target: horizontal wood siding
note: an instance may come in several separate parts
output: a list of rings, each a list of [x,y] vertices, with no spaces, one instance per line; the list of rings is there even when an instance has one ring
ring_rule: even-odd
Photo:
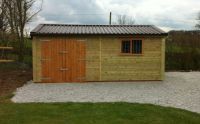
[[[86,59],[84,60],[86,65],[85,70],[80,71],[86,71],[85,76],[85,81],[119,81],[124,80],[122,81],[129,80],[164,80],[164,73],[165,67],[164,69],[165,59],[164,61],[165,55],[164,53],[165,49],[165,39],[162,37],[142,37],[143,43],[143,55],[121,55],[121,40],[127,38],[122,38],[111,36],[71,36],[64,39],[60,37],[55,37],[51,39],[57,41],[57,45],[62,39],[64,42],[69,41],[77,41],[84,42],[86,48],[80,48],[82,49],[86,49]],[[33,38],[33,77],[35,82],[41,82],[41,41],[37,38]],[[67,64],[70,62],[67,60],[61,60]],[[59,51],[59,48],[55,46],[55,51]],[[39,38],[45,40],[46,37],[41,38]],[[69,47],[70,43],[65,46]],[[55,75],[57,73],[51,72]],[[137,38],[140,39],[142,38]]]
[[[88,39],[87,37],[86,44],[86,81],[100,81],[100,41],[99,37],[89,37]]]
[[[87,77],[86,80],[91,81],[110,81],[117,80],[115,81],[126,80],[161,80],[163,79],[164,63],[163,56],[165,55],[161,53],[164,52],[164,42],[162,38],[143,38],[143,54],[141,55],[124,55],[120,54],[121,50],[121,40],[123,40],[119,38],[107,37],[99,37],[95,38],[88,38],[87,43],[87,55],[86,53],[87,59],[87,68],[86,66],[87,74],[86,72]]]

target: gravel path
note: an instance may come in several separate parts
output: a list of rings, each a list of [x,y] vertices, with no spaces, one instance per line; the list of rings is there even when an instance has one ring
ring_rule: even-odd
[[[196,112],[200,113],[200,72],[167,72],[165,81],[159,81],[137,82],[122,82],[90,83],[86,83],[82,84],[78,83],[70,83],[48,84],[37,84],[29,82],[21,88],[17,89],[16,94],[12,99],[12,101],[17,103],[36,102],[120,102],[127,102],[136,103],[134,102],[141,103],[150,103],[159,105],[175,107],[185,109]]]

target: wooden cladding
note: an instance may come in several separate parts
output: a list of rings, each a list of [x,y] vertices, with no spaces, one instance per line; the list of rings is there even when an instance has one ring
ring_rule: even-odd
[[[46,40],[42,42],[41,43],[41,72],[42,70],[41,77],[41,82],[83,82],[85,79],[85,42],[76,41],[76,40],[56,39],[52,39],[50,40]]]
[[[91,37],[86,39],[88,39],[86,43],[87,44],[86,57],[87,58],[86,65],[86,81],[121,81],[144,80],[162,80],[161,75],[161,71],[162,71],[162,76],[165,71],[160,68],[164,66],[161,62],[161,59],[163,55],[161,52],[161,47],[163,50],[163,45],[160,44],[163,42],[161,38],[138,38],[134,39],[128,38],[123,38],[103,37],[103,36],[98,38],[96,37]],[[142,40],[142,54],[132,54],[132,52],[127,54],[125,53],[120,53],[121,51],[122,40],[127,41],[138,40]]]
[[[74,82],[97,81],[115,81],[146,80],[164,80],[164,63],[165,39],[160,37],[150,37],[141,38],[141,37],[133,39],[129,38],[118,38],[111,36],[110,37],[104,36],[97,37],[95,36],[72,36],[67,38],[61,37],[34,37],[33,44],[33,77],[34,82]],[[129,53],[121,53],[122,49],[122,40],[130,41]],[[137,40],[137,46],[140,50],[134,46],[133,40]],[[141,53],[142,50],[142,54],[135,54],[137,53]],[[134,51],[135,49],[135,53],[131,53]]]

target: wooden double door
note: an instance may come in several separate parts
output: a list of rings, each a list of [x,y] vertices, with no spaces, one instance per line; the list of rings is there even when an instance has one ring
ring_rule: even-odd
[[[74,40],[58,39],[53,39],[49,41],[42,41],[41,45],[41,82],[84,82],[85,80],[85,75],[86,71],[85,67],[86,65],[85,61],[86,53],[85,42],[83,41]]]

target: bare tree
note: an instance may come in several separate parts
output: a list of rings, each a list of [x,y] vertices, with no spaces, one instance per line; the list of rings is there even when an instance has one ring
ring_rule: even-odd
[[[135,24],[135,21],[133,17],[130,17],[126,15],[119,15],[117,16],[117,20],[116,24],[125,25],[131,25]]]
[[[200,11],[198,14],[197,20],[198,22],[195,26],[196,28],[200,30]]]
[[[6,17],[6,6],[4,1],[6,0],[0,0],[0,30],[1,32],[5,32],[7,28],[8,24]]]
[[[16,19],[17,23],[16,21],[17,27],[16,26],[17,34],[17,35],[19,39],[19,61],[23,61],[24,59],[24,29],[27,23],[29,23],[35,15],[39,13],[42,9],[42,6],[40,6],[38,10],[34,12],[31,10],[33,10],[32,6],[33,7],[35,2],[37,1],[35,0],[16,0],[19,2],[16,2],[16,6],[17,10],[16,13],[17,17]]]
[[[0,0],[0,45],[4,45],[6,43],[7,39],[5,38],[7,38],[8,24],[8,19],[6,17],[6,8],[5,1],[7,0]]]
[[[16,13],[16,9],[15,2],[14,0],[4,0],[4,4],[6,5],[5,12],[6,10],[6,15],[5,13],[6,18],[8,21],[9,26],[10,34],[15,34],[16,31],[15,30],[14,26],[16,21],[14,21],[14,20],[16,16],[15,11]]]
[[[39,0],[4,0],[7,2],[5,2],[7,9],[7,13],[6,15],[9,23],[10,29],[11,34],[15,34],[17,36],[18,42],[18,58],[21,63],[24,59],[24,39],[25,41],[24,34],[25,26],[42,10],[42,6],[43,0],[40,0],[41,2],[42,3],[38,5],[40,6],[35,6],[35,3],[39,1]]]

